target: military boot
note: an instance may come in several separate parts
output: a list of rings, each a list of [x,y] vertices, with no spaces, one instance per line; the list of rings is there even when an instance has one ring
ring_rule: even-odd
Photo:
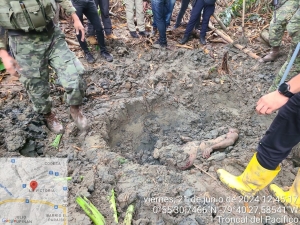
[[[80,130],[86,130],[88,127],[88,123],[87,119],[83,114],[81,110],[79,105],[73,105],[71,106],[70,107],[70,113],[71,117],[76,125]]]
[[[95,63],[96,60],[91,53],[92,52],[87,51],[86,53],[85,51],[85,58],[89,64],[91,64]]]
[[[44,114],[44,118],[46,119],[46,125],[50,131],[54,132],[52,133],[60,134],[64,133],[64,129],[62,124],[57,118],[55,113],[51,112],[47,114]]]
[[[139,37],[136,31],[130,31],[130,34],[132,38],[139,38]]]
[[[300,214],[300,171],[299,169],[296,177],[292,185],[288,191],[284,191],[276,185],[275,184],[271,184],[269,188],[270,191],[274,198],[280,201],[286,206],[288,206],[288,209],[293,209],[292,213]]]
[[[100,55],[104,58],[106,58],[104,59],[108,62],[112,62],[113,60],[113,56],[109,53],[106,51],[102,51],[104,52],[100,52]]]
[[[272,48],[269,54],[259,60],[261,62],[268,62],[273,61],[278,57],[279,53],[279,48],[281,47],[277,46],[276,47],[272,47]]]
[[[179,42],[181,45],[186,44],[184,43],[188,42],[189,38],[189,35],[184,35],[184,36]]]
[[[109,39],[118,39],[118,37],[112,33],[108,34],[106,34],[106,38]]]
[[[147,32],[145,31],[140,31],[138,34],[143,37],[147,37],[151,35]]]
[[[206,45],[206,42],[205,37],[200,37],[200,38],[199,42],[203,45]]]
[[[256,193],[264,188],[276,177],[280,170],[279,166],[274,170],[269,170],[264,168],[260,165],[258,161],[255,153],[245,170],[240,176],[235,176],[222,169],[217,170],[217,173],[221,182],[225,184],[229,188],[234,190],[246,197],[253,197]]]

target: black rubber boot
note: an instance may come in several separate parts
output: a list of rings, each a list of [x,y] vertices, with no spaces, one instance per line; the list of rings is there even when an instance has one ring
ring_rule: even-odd
[[[139,35],[143,37],[147,37],[151,35],[147,32],[145,31],[141,31],[140,30]]]
[[[204,45],[206,45],[206,42],[205,37],[200,37],[200,43]]]
[[[89,52],[85,52],[85,58],[89,64],[91,64],[95,63],[96,60],[95,59],[91,53]]]
[[[187,43],[189,39],[189,35],[184,35],[184,37],[178,42],[183,45],[183,44]]]
[[[139,38],[138,33],[137,35],[136,31],[130,31],[130,33],[131,37],[135,38]]]
[[[104,52],[101,52],[101,56],[106,59],[107,62],[112,62],[113,60],[113,56],[106,51],[102,51]]]

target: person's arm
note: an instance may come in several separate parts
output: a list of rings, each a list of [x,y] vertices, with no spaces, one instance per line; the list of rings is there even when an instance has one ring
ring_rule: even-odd
[[[148,0],[143,0],[143,7],[144,13],[148,8]]]
[[[5,33],[5,29],[1,27],[0,28],[0,57],[7,72],[11,74],[12,75],[17,76],[17,69],[19,69],[19,67],[17,63],[8,53],[6,49],[7,43],[6,44],[7,40]]]
[[[289,98],[281,94],[277,90],[275,91],[265,95],[258,100],[256,110],[259,114],[270,114],[275,111],[282,107],[289,99]],[[300,74],[298,74],[298,75],[294,77],[289,81],[287,82],[290,86],[290,91],[294,94],[296,94],[300,92]]]
[[[60,0],[59,2],[61,6],[64,10],[67,16],[71,16],[74,22],[74,27],[76,31],[76,35],[78,35],[80,31],[82,35],[81,40],[82,41],[84,41],[85,37],[85,30],[81,22],[76,13],[76,10],[72,4],[73,3],[69,0]]]
[[[2,48],[0,48],[0,57],[7,72],[12,75],[14,76],[18,76],[17,70],[19,70],[20,69],[17,63],[14,58],[11,57],[8,53],[6,49]]]

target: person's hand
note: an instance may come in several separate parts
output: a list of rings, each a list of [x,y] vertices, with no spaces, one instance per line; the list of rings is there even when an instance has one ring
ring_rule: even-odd
[[[85,30],[83,26],[76,13],[73,13],[72,16],[74,22],[74,26],[76,33],[76,35],[79,35],[79,32],[81,32],[81,41],[83,42],[85,38]]]
[[[143,7],[144,13],[147,9],[148,7],[148,2],[146,1],[144,1],[143,3]]]
[[[270,114],[283,106],[289,99],[289,98],[281,94],[276,90],[276,91],[270,93],[265,95],[259,99],[257,103],[256,110],[259,114]]]
[[[1,50],[1,52],[0,56],[3,64],[6,70],[10,75],[14,76],[19,77],[18,70],[21,70],[18,64],[14,58],[10,56],[6,50]]]

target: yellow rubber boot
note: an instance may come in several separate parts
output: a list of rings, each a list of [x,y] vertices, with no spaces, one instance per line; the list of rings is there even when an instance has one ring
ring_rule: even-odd
[[[275,184],[271,184],[269,188],[270,191],[274,197],[275,198],[282,202],[285,206],[292,207],[294,212],[298,211],[297,213],[300,213],[299,210],[300,208],[300,170],[298,170],[298,172],[293,184],[289,190],[290,191],[284,191],[276,185]]]
[[[230,188],[236,191],[244,196],[249,197],[255,196],[256,193],[264,188],[276,177],[280,170],[279,166],[274,170],[269,170],[262,167],[257,160],[256,153],[255,153],[245,170],[240,176],[235,176],[222,169],[220,169],[217,171],[220,181]]]

